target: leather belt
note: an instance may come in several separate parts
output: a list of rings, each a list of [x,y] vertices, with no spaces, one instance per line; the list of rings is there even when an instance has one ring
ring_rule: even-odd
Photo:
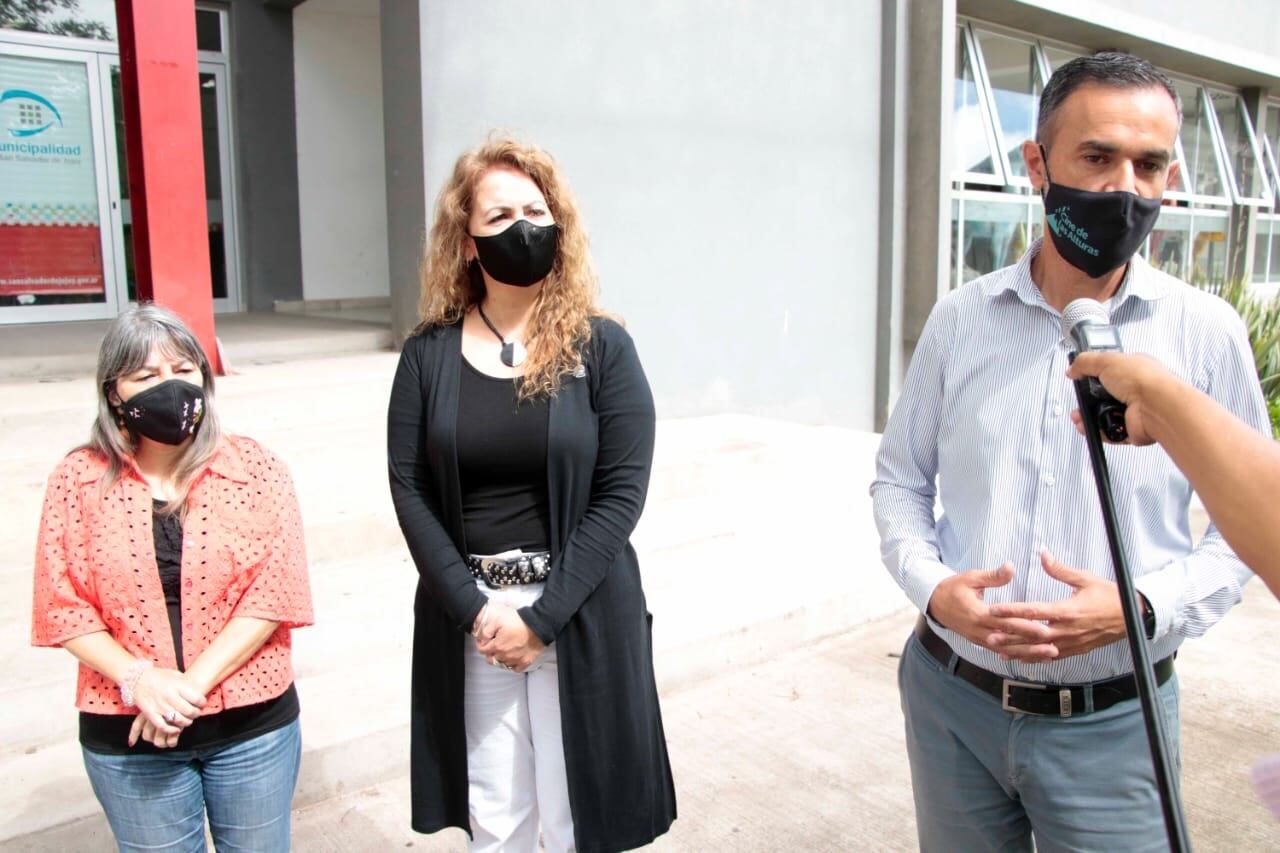
[[[551,560],[549,552],[540,552],[505,558],[470,555],[466,557],[465,561],[473,576],[483,581],[489,587],[494,589],[504,586],[533,584],[547,580],[551,569]]]
[[[1035,715],[1067,717],[1104,710],[1120,702],[1138,697],[1136,681],[1131,674],[1088,684],[1062,685],[1033,683],[1013,680],[976,666],[956,654],[947,642],[932,630],[925,618],[920,616],[913,631],[924,648],[935,660],[961,678],[997,699],[1006,711]],[[1154,667],[1158,685],[1163,685],[1174,673],[1174,659],[1172,655],[1156,663]],[[954,656],[956,662],[953,670],[951,663]]]

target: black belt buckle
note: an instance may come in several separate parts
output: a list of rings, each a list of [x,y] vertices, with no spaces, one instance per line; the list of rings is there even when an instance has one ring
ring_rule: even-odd
[[[1008,679],[1002,679],[1002,708],[1007,711],[1038,716],[1050,716],[1043,712],[1020,708],[1011,704],[1010,697],[1012,688],[1018,688],[1046,692],[1053,691],[1053,687],[1048,685],[1024,682]],[[1058,716],[1065,718],[1071,716],[1073,712],[1071,690],[1065,687],[1058,688],[1059,710]]]
[[[494,577],[494,570],[504,568],[505,561],[489,558],[483,558],[478,561],[481,577],[487,586],[493,589],[501,587],[501,583],[495,582]]]

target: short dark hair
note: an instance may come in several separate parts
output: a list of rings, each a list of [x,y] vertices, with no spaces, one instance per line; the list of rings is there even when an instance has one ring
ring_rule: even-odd
[[[1174,102],[1179,127],[1182,120],[1182,107],[1179,95],[1171,79],[1145,59],[1126,53],[1115,51],[1101,51],[1090,56],[1076,57],[1059,67],[1051,76],[1040,97],[1036,131],[1037,141],[1046,142],[1046,129],[1069,95],[1082,86],[1091,83],[1122,89],[1164,88]]]

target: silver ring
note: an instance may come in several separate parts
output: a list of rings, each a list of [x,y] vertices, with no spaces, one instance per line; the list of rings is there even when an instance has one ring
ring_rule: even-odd
[[[176,710],[170,709],[163,715],[163,719],[168,723],[172,723],[176,721],[178,715]]]
[[[495,660],[495,665],[504,670],[509,672],[513,672],[514,670],[512,667],[504,663]]]

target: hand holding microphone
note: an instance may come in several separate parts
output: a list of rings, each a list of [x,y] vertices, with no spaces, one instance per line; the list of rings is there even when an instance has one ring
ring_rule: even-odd
[[[1070,354],[1073,366],[1078,357],[1088,354],[1123,354],[1118,330],[1110,323],[1109,311],[1094,299],[1081,298],[1068,303],[1062,315],[1063,336],[1074,343],[1077,349]],[[1103,437],[1112,442],[1125,442],[1129,437],[1126,421],[1126,404],[1111,394],[1099,379],[1087,374],[1073,376],[1081,409],[1096,422]]]

